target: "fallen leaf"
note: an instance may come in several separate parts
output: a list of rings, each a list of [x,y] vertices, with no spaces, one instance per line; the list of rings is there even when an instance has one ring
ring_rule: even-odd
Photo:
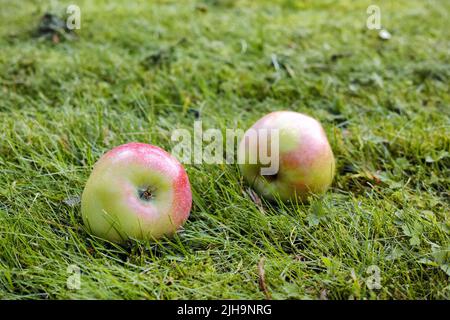
[[[53,14],[49,13],[45,13],[42,17],[37,28],[34,33],[34,36],[46,38],[50,40],[54,43],[58,43],[62,40],[69,39],[73,39],[76,35],[73,31],[68,28],[65,22],[65,20]]]
[[[271,295],[266,284],[265,277],[264,263],[265,259],[266,258],[262,257],[261,258],[258,264],[259,285],[260,290],[263,292],[266,298],[266,299],[270,300],[271,299]]]
[[[320,300],[328,300],[327,295],[327,291],[328,290],[324,289],[320,292]]]
[[[60,40],[59,35],[55,33],[56,34],[53,34],[52,38],[52,42],[56,44],[60,42]]]

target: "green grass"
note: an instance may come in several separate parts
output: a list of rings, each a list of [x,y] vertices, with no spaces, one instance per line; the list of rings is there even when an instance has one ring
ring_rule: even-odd
[[[450,299],[450,35],[450,1],[376,1],[381,8],[383,26],[393,34],[389,41],[380,40],[377,31],[365,28],[369,1],[159,1],[61,1],[52,7],[45,1],[0,1],[0,299],[120,298],[149,299],[215,298],[264,299],[267,295],[259,287],[258,263],[264,256],[265,283],[273,299]],[[193,191],[194,207],[182,233],[156,243],[135,241],[121,247],[90,236],[82,224],[79,204],[70,207],[64,201],[80,195],[95,161],[110,148],[131,141],[149,142],[169,150],[174,146],[169,137],[175,128],[193,129],[194,109],[199,111],[205,128],[246,128],[269,111],[287,109],[306,113],[321,119],[337,159],[337,176],[329,193],[306,204],[263,203],[263,211],[252,200],[236,165],[186,165]],[[48,11],[61,15],[72,2],[81,6],[82,24],[76,39],[58,42],[32,37],[41,16]],[[70,264],[78,265],[82,270],[80,290],[69,290],[66,285]],[[371,291],[366,284],[371,264],[380,267],[381,289]],[[277,72],[270,60],[274,54],[281,67]]]

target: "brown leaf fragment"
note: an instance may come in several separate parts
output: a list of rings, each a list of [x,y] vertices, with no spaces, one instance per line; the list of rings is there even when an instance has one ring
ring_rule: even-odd
[[[262,213],[265,213],[265,211],[261,200],[257,193],[252,189],[251,188],[247,188],[247,193],[252,201],[258,208]]]
[[[271,299],[271,295],[268,289],[265,279],[265,275],[264,264],[265,258],[263,257],[261,257],[259,262],[258,265],[259,285],[260,290],[263,292],[266,298],[266,299],[270,300]]]
[[[59,35],[55,33],[55,34],[52,35],[52,42],[56,44],[60,42],[60,39]]]
[[[320,300],[328,300],[327,295],[327,291],[328,290],[325,289],[321,290],[320,295]]]

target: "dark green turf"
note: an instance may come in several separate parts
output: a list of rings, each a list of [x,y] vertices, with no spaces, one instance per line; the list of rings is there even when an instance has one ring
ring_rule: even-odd
[[[366,29],[368,1],[120,1],[83,1],[57,2],[53,8],[45,1],[0,1],[0,298],[148,298],[152,299],[207,298],[263,299],[268,294],[273,298],[384,299],[448,299],[450,295],[450,202],[450,33],[450,1],[379,1],[383,25],[393,36],[388,42],[379,38],[377,31]],[[141,141],[172,149],[171,134],[176,127],[192,130],[196,111],[200,113],[204,128],[248,128],[256,119],[271,111],[285,109],[300,111],[321,119],[337,159],[337,176],[330,192],[308,205],[264,204],[262,210],[252,200],[236,165],[187,165],[195,202],[189,219],[179,236],[156,243],[133,242],[122,248],[88,236],[82,225],[79,203],[71,206],[63,201],[79,196],[95,161],[107,150],[124,142]],[[32,36],[45,11],[61,15],[72,2],[80,5],[82,22],[75,39],[59,37],[52,40]],[[80,290],[67,289],[68,265],[77,265],[82,270]],[[380,269],[381,289],[371,291],[367,285],[373,275],[366,272],[373,264]],[[267,293],[260,290],[258,264],[263,256]]]

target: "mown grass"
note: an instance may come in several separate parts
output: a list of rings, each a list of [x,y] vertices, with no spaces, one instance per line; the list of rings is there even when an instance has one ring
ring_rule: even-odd
[[[389,41],[380,40],[377,31],[366,29],[366,8],[372,1],[151,1],[76,1],[82,11],[82,25],[75,39],[57,42],[32,36],[41,16],[47,11],[61,15],[70,2],[20,1],[2,1],[0,9],[0,297],[8,299],[41,298],[122,298],[179,299],[183,298],[288,299],[448,299],[450,295],[450,214],[450,89],[450,3],[446,1],[379,1],[383,26],[393,34]],[[134,241],[123,247],[108,243],[87,234],[81,221],[79,204],[66,204],[80,195],[94,163],[107,149],[131,141],[149,142],[171,150],[171,132],[178,127],[192,130],[197,110],[205,128],[246,128],[267,112],[284,109],[303,112],[322,120],[337,159],[338,173],[332,188],[325,196],[311,200],[311,204],[255,203],[235,165],[187,165],[195,200],[191,216],[180,235],[154,243]],[[81,267],[81,289],[67,289],[68,265]],[[370,290],[367,285],[372,264],[380,268],[381,288]],[[259,287],[258,264],[264,258],[266,294]],[[275,58],[280,68],[273,67]]]

